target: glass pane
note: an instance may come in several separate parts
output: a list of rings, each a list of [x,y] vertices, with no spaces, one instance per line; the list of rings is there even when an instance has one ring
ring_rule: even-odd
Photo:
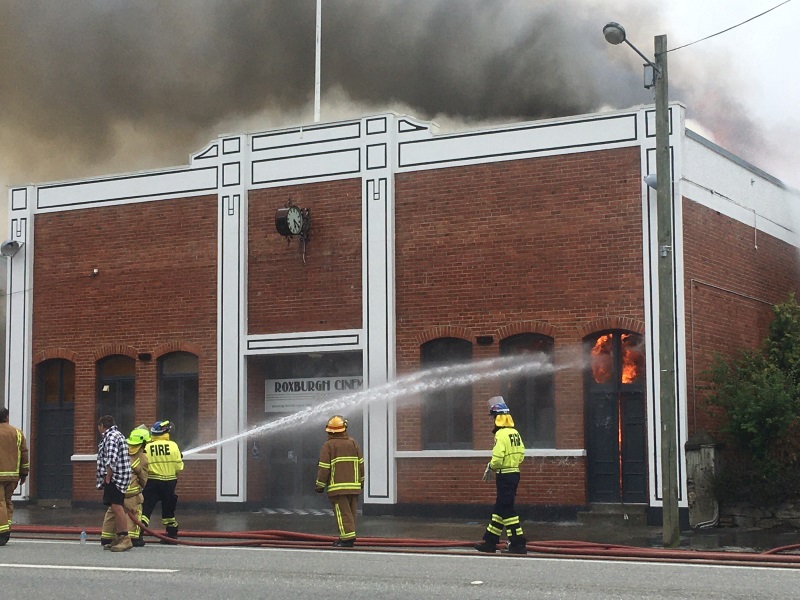
[[[198,358],[194,354],[183,352],[175,352],[161,357],[161,372],[166,375],[171,374],[198,374]]]
[[[424,396],[422,408],[422,432],[423,446],[427,448],[470,447],[472,440],[472,385],[464,385],[428,391]],[[421,365],[423,370],[442,366],[468,363],[472,357],[472,345],[469,341],[457,338],[438,338],[421,345]]]
[[[527,447],[534,448],[555,447],[554,375],[548,372],[527,374],[505,380],[502,385],[501,392],[509,407],[515,423],[516,429],[520,432]],[[505,356],[526,354],[538,360],[548,363],[552,362],[554,343],[553,339],[543,335],[530,333],[522,333],[501,340],[500,347],[501,356]]]
[[[126,376],[133,377],[135,373],[135,360],[126,356],[116,355],[105,358],[98,363],[98,373],[100,377],[115,377]]]
[[[198,379],[197,375],[181,376],[162,376],[159,385],[159,409],[158,419],[173,421],[173,429],[169,436],[184,450],[188,445],[197,442],[198,422],[198,402],[199,390]]]
[[[75,364],[70,361],[64,361],[62,375],[63,380],[62,383],[62,404],[74,404],[75,400]]]
[[[39,393],[39,402],[44,405],[57,406],[60,404],[61,366],[63,361],[59,359],[45,361],[38,365],[38,371],[39,377],[38,381]]]

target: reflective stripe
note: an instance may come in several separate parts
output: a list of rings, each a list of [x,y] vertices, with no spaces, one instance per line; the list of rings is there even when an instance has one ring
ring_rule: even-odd
[[[336,519],[340,537],[345,535],[344,526],[342,520],[340,508],[337,503],[334,507]]]
[[[355,456],[349,456],[332,459],[331,466],[330,483],[328,487],[328,491],[337,491],[341,490],[360,491],[361,487],[359,471],[359,465],[364,461]],[[355,478],[349,481],[336,482],[336,468],[338,464],[343,464],[351,465],[353,470],[352,476]]]

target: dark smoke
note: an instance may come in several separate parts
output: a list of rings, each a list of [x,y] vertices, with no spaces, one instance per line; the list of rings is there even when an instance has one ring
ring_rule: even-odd
[[[182,164],[215,135],[233,131],[254,131],[313,121],[315,0],[21,0],[0,3],[0,179],[16,184]],[[330,120],[390,109],[410,112],[421,118],[470,123],[558,117],[652,102],[652,94],[642,88],[641,62],[628,48],[608,46],[600,31],[608,20],[620,20],[644,42],[659,32],[656,0],[618,0],[614,3],[583,0],[323,0],[322,119]],[[671,97],[685,102],[715,133],[736,132],[730,150],[755,149],[761,157],[767,148],[744,112],[721,112],[688,87],[672,82]],[[724,87],[715,84],[715,104],[734,105]]]

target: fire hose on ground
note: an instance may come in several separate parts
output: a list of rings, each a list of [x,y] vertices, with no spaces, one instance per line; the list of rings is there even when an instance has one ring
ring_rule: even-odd
[[[529,541],[527,545],[528,555],[512,555],[521,558],[533,558],[549,556],[572,558],[685,563],[793,568],[800,568],[800,554],[791,554],[800,550],[800,544],[779,547],[764,552],[706,551],[687,549],[649,548],[571,540]],[[330,548],[336,537],[332,536],[270,529],[240,532],[200,531],[181,531],[179,540],[151,530],[131,515],[132,520],[147,534],[166,544],[201,547],[248,547],[318,549]],[[472,541],[405,538],[359,537],[355,548],[361,551],[475,554]],[[92,535],[100,535],[101,529],[64,526],[28,525],[15,525],[13,531],[16,537],[61,536],[53,539],[72,540],[83,530]]]

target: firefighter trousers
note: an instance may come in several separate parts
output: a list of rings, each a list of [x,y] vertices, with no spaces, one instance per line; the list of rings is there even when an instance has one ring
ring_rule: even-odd
[[[328,497],[333,509],[339,537],[342,540],[354,540],[356,537],[356,517],[359,494],[344,494],[343,495],[329,496]]]
[[[128,533],[132,540],[138,538],[141,533],[139,526],[135,524],[128,514],[128,511],[133,512],[139,521],[141,521],[143,494],[137,494],[136,496],[126,497],[123,504],[126,516],[126,525]],[[101,540],[106,540],[111,541],[116,537],[117,531],[116,519],[112,508],[110,505],[105,514],[101,532]]]
[[[157,503],[161,501],[161,508],[162,522],[165,528],[173,528],[177,531],[178,523],[175,517],[175,513],[178,497],[175,493],[175,489],[177,484],[177,480],[159,480],[149,479],[143,491],[144,499],[142,510],[142,522],[145,526],[149,526],[151,515]]]
[[[0,481],[0,535],[4,535],[10,532],[11,523],[13,514],[13,509],[12,496],[18,484],[18,479],[7,481]]]
[[[506,530],[509,540],[512,546],[526,545],[519,517],[514,507],[515,498],[520,478],[520,473],[498,473],[496,477],[496,501],[491,519],[483,538],[487,543],[497,544],[504,529]]]

